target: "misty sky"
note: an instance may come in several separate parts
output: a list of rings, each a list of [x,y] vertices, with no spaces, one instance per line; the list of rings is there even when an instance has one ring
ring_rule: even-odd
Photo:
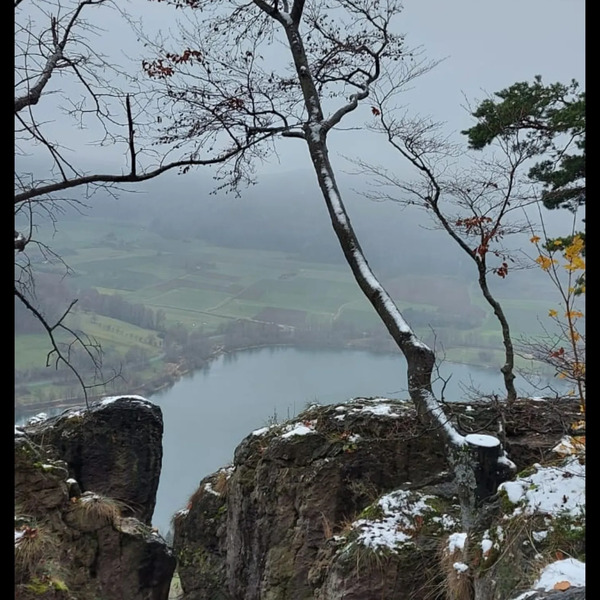
[[[402,100],[411,115],[428,116],[447,123],[446,133],[456,132],[473,124],[464,105],[467,101],[474,102],[517,81],[530,80],[539,73],[546,83],[576,79],[585,86],[585,5],[583,0],[506,0],[502,2],[485,0],[405,0],[404,11],[396,21],[399,32],[405,34],[407,46],[421,49],[425,58],[442,61],[437,67],[414,82]],[[149,54],[117,11],[102,7],[88,13],[94,26],[101,28],[99,35],[90,38],[93,47],[100,48],[132,74]],[[165,3],[147,0],[130,0],[117,3],[151,35],[160,29],[167,37],[177,30],[175,20],[184,13]],[[36,110],[40,117],[54,121],[54,131],[78,158],[93,157],[94,164],[121,165],[122,153],[107,148],[99,149],[84,143],[85,137],[65,125],[64,117],[43,112],[52,101],[40,102]],[[349,157],[353,154],[385,161],[389,152],[381,138],[363,131],[338,131],[328,139],[333,159],[339,152]],[[280,163],[261,166],[264,171],[308,168],[306,146],[299,140],[284,140],[278,147]],[[370,118],[370,108],[367,102],[352,115],[352,125],[360,126]],[[65,85],[65,78],[55,77],[55,85]]]
[[[408,46],[414,48],[422,47],[424,56],[432,60],[444,60],[437,67],[413,83],[412,90],[407,92],[405,103],[411,113],[431,116],[437,121],[448,122],[448,131],[459,131],[472,123],[465,108],[465,99],[476,101],[517,81],[532,80],[537,73],[547,82],[578,80],[585,85],[585,5],[583,0],[506,0],[501,2],[486,0],[406,0],[404,13],[397,20],[399,30],[405,34]],[[330,137],[331,147],[347,154],[349,144],[360,144],[361,150],[365,149],[365,133],[349,132]],[[307,158],[305,148],[293,140],[286,140],[283,159],[284,166],[297,162],[285,160],[287,156]],[[160,3],[151,24],[164,23],[174,11]],[[372,155],[388,152],[378,137],[370,142],[367,151]],[[367,102],[359,111],[360,121],[369,120],[369,107]],[[143,18],[149,22],[150,14]]]

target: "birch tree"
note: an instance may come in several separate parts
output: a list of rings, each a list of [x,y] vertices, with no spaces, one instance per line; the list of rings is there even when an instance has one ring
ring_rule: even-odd
[[[471,529],[475,517],[478,491],[484,496],[482,480],[491,475],[481,473],[468,440],[453,424],[432,391],[432,373],[435,361],[434,351],[419,339],[368,263],[343,200],[329,153],[329,139],[342,124],[350,121],[358,106],[368,102],[384,73],[399,89],[433,66],[415,56],[396,29],[402,6],[397,0],[265,1],[213,3],[207,0],[173,0],[169,3],[185,10],[177,40],[155,41],[156,55],[144,61],[144,70],[164,89],[164,113],[174,115],[165,126],[161,140],[168,142],[176,140],[193,155],[201,154],[207,145],[244,143],[265,134],[273,144],[278,138],[292,138],[305,146],[337,239],[356,281],[406,359],[409,394],[421,419],[444,440],[456,477],[463,514],[463,527]],[[221,185],[234,188],[239,182],[239,162],[267,157],[273,146],[253,145],[251,153],[241,151],[235,158],[229,171],[223,169]],[[499,464],[493,462],[492,479],[498,475]],[[491,444],[499,457],[499,442]]]

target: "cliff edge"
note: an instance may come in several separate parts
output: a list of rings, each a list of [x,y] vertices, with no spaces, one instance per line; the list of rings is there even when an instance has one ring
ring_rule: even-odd
[[[585,598],[585,590],[579,577],[567,574],[562,589],[545,590],[539,582],[544,568],[562,558],[578,573],[584,559],[584,456],[556,452],[561,440],[569,439],[569,424],[577,418],[577,405],[567,400],[521,401],[509,407],[491,403],[451,405],[451,417],[466,435],[500,434],[518,477],[501,485],[497,493],[481,504],[475,528],[467,534],[462,531],[457,498],[443,447],[434,432],[423,429],[410,403],[378,398],[361,398],[336,406],[312,406],[293,420],[254,431],[237,446],[233,462],[203,480],[186,507],[174,517],[174,545],[184,600],[442,600],[541,598],[559,592],[570,598]],[[553,505],[547,506],[532,492],[550,493],[548,477],[558,478]]]
[[[139,397],[119,397],[95,404],[88,410],[69,410],[57,417],[33,420],[27,425],[15,429],[15,599],[22,600],[46,598],[74,600],[167,600],[176,561],[171,550],[150,524],[155,504],[162,459],[162,415],[159,407]]]

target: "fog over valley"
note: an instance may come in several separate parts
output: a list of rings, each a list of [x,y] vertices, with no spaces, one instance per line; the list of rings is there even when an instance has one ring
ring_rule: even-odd
[[[351,599],[472,600],[585,600],[586,308],[586,143],[585,4],[580,0],[529,0],[523,3],[470,0],[15,0],[14,249],[15,599],[124,600],[334,600]]]

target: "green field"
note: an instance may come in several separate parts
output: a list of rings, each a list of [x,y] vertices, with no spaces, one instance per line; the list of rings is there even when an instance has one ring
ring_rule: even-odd
[[[47,335],[43,334],[28,334],[15,336],[15,368],[18,370],[40,367],[45,365],[47,355],[51,348]]]
[[[100,315],[91,315],[79,312],[74,314],[72,318],[65,320],[66,325],[77,331],[85,332],[86,335],[95,340],[104,348],[110,348],[115,350],[121,355],[131,348],[136,347],[143,349],[151,355],[160,355],[160,342],[156,332],[121,321]],[[47,334],[27,334],[15,336],[15,366],[16,370],[40,367],[45,365],[47,355],[51,348]],[[67,335],[58,333],[56,337],[58,341],[70,339]]]
[[[305,325],[345,323],[361,331],[383,330],[381,323],[345,265],[306,262],[283,252],[219,247],[194,239],[179,240],[165,239],[135,223],[95,218],[73,220],[61,220],[59,236],[49,242],[62,252],[73,274],[67,280],[71,289],[94,287],[103,294],[119,294],[129,302],[164,311],[167,325],[182,324],[189,328],[199,327],[206,333],[215,332],[219,326],[236,318],[301,327]],[[398,275],[382,282],[402,311],[418,311],[420,322],[415,332],[420,335],[429,335],[428,318],[434,323],[445,315],[472,322],[468,329],[453,332],[451,323],[435,328],[448,358],[481,363],[481,349],[488,349],[495,360],[502,349],[498,323],[474,282],[443,276]],[[114,349],[122,356],[132,346],[139,346],[154,356],[159,353],[158,342],[150,343],[157,333],[105,317],[77,313],[77,326],[94,337],[105,347]],[[548,309],[548,291],[525,287],[518,298],[516,285],[497,286],[499,296],[511,323],[515,338],[540,332],[539,315],[543,321]],[[17,336],[15,344],[17,370],[43,365],[48,347],[43,335]],[[31,259],[41,271],[60,272],[61,266],[48,264],[39,256]]]

